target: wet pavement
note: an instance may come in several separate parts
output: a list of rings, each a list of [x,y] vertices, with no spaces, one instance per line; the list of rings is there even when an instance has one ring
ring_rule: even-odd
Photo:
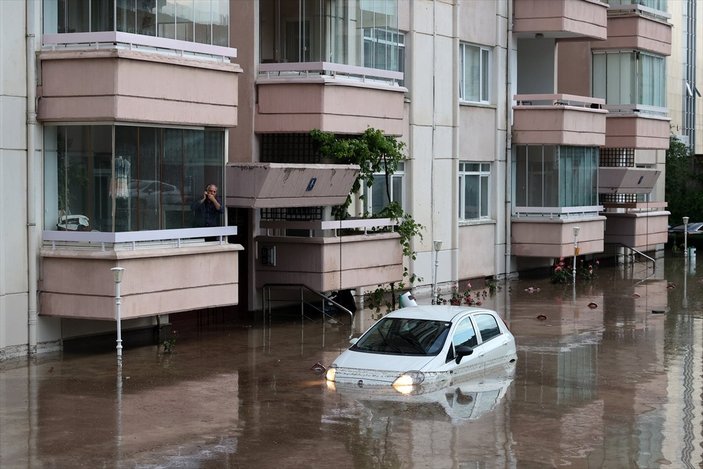
[[[523,279],[507,283],[484,304],[503,312],[518,344],[518,361],[513,373],[487,376],[426,395],[408,397],[331,389],[312,368],[318,362],[327,365],[346,347],[350,330],[347,317],[336,324],[293,317],[264,325],[227,324],[180,332],[171,354],[156,346],[125,349],[123,369],[119,373],[114,353],[49,354],[29,363],[18,361],[0,363],[0,468],[338,468],[535,468],[552,467],[593,468],[697,468],[703,466],[703,278],[694,259],[686,264],[681,258],[658,259],[654,272],[650,262],[598,269],[597,279],[572,285],[552,285],[548,279]],[[358,331],[372,323],[370,312],[358,313],[354,328]]]

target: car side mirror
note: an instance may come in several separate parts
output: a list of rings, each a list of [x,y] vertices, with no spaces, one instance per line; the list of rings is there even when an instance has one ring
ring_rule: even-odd
[[[461,361],[464,356],[468,356],[472,354],[473,352],[473,348],[469,346],[463,345],[455,347],[456,360],[455,358],[456,364],[460,364]]]
[[[358,342],[359,338],[353,338],[349,340],[349,342],[351,345],[355,345]]]

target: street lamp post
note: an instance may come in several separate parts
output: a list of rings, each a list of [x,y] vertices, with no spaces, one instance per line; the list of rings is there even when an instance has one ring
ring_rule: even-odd
[[[121,284],[123,273],[125,269],[122,267],[114,267],[110,269],[113,273],[115,286],[115,313],[117,336],[117,342],[116,346],[118,367],[121,367],[122,363],[122,349],[121,324]]]
[[[684,225],[684,242],[685,260],[687,261],[689,256],[687,244],[687,237],[688,233],[687,226],[689,221],[689,217],[685,216],[686,217],[682,217]]]
[[[576,271],[577,267],[576,263],[579,252],[578,243],[578,238],[580,227],[578,226],[573,226],[574,249],[572,269],[572,281],[575,286],[576,280]]]
[[[442,245],[442,240],[434,240],[433,244],[435,256],[434,271],[434,276],[432,298],[432,303],[437,305],[438,301],[437,282],[438,280],[437,275],[439,262],[438,255],[441,249]]]

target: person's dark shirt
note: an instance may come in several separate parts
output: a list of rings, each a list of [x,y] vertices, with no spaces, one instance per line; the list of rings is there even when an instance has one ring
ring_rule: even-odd
[[[191,206],[194,216],[193,223],[195,227],[211,227],[220,226],[220,217],[224,209],[220,200],[219,197],[215,197],[220,205],[219,211],[209,199],[205,199],[201,204],[200,199],[194,201]]]

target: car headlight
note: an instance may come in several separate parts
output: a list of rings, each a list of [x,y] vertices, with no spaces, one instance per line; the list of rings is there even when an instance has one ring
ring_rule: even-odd
[[[327,369],[325,377],[327,381],[333,382],[335,381],[336,371],[336,367],[332,366],[331,367]]]
[[[403,394],[407,394],[412,392],[413,388],[418,385],[424,382],[425,377],[423,373],[419,371],[409,371],[399,376],[393,383],[392,386],[399,392]]]

